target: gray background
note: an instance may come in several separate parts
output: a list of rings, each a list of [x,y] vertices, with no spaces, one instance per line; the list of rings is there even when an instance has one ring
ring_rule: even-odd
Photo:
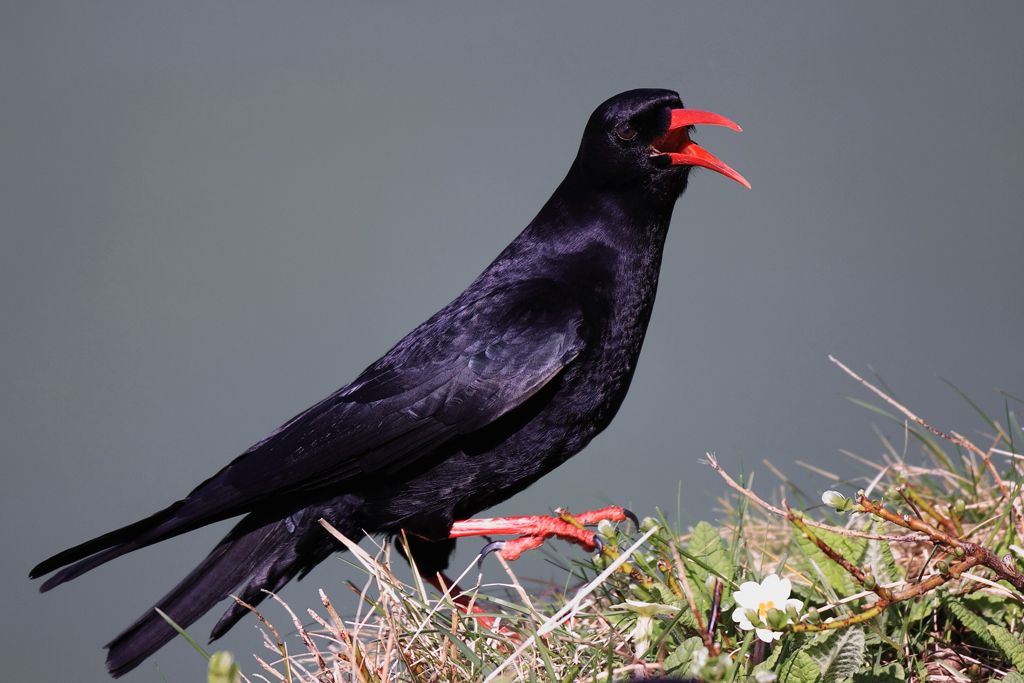
[[[612,427],[579,457],[496,511],[522,514],[560,504],[583,510],[615,499],[648,514],[657,504],[674,513],[681,479],[685,522],[712,516],[721,485],[696,461],[711,449],[733,470],[756,470],[765,489],[778,483],[759,465],[764,457],[795,474],[798,457],[852,475],[861,472],[838,448],[873,456],[880,450],[870,415],[840,398],[860,391],[825,360],[831,352],[861,370],[871,363],[920,414],[969,433],[980,421],[937,377],[948,376],[993,413],[1004,409],[997,387],[1024,394],[1020,361],[1024,180],[1022,4],[1018,3],[556,3],[89,3],[8,2],[0,15],[0,281],[3,462],[0,507],[4,680],[104,680],[102,645],[192,567],[226,528],[222,525],[125,557],[43,597],[25,577],[29,566],[54,551],[147,514],[176,498],[279,423],[345,382],[465,286],[531,218],[567,170],[589,111],[614,92],[641,86],[679,89],[688,105],[732,116],[746,128],[742,136],[707,128],[699,140],[753,181],[751,192],[707,171],[696,176],[676,210],[654,320],[630,396]],[[176,641],[125,680],[200,680],[201,663],[185,644]],[[297,606],[312,605],[320,585],[338,596],[355,573],[334,559],[284,593]],[[260,646],[250,619],[223,641],[244,658]],[[522,572],[547,578],[555,572],[536,559]]]

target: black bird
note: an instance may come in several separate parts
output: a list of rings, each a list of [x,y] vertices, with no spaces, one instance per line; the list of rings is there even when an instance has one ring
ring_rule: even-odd
[[[347,535],[407,533],[418,570],[429,579],[445,569],[457,537],[490,533],[520,534],[501,550],[509,558],[553,535],[595,548],[596,536],[548,516],[459,522],[513,495],[574,455],[609,424],[624,398],[633,375],[654,302],[664,244],[674,203],[685,189],[693,166],[710,168],[749,187],[746,179],[689,139],[695,123],[741,128],[718,114],[686,109],[675,91],[642,88],[619,94],[600,105],[588,120],[577,156],[567,175],[533,221],[462,294],[406,336],[351,383],[290,420],[175,503],[149,517],[54,555],[31,570],[32,579],[60,570],[40,586],[45,592],[114,558],[214,522],[245,515],[198,567],[155,605],[181,625],[188,626],[231,593],[254,605],[295,577],[301,577],[339,548],[317,522],[323,517]],[[176,634],[152,608],[108,645],[108,669],[115,678],[132,669]],[[246,613],[233,603],[212,630],[211,639],[220,637]],[[625,517],[620,507],[579,515],[586,523]]]

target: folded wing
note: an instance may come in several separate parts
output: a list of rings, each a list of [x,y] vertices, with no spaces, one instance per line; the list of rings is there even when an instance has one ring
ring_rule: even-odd
[[[122,554],[208,524],[244,513],[267,500],[298,493],[343,486],[347,480],[384,472],[401,477],[401,469],[433,453],[453,438],[477,431],[523,403],[559,374],[585,348],[585,321],[581,303],[552,280],[540,279],[520,282],[465,300],[461,297],[417,328],[349,385],[300,414],[234,460],[182,500],[148,518],[55,555],[34,568],[30,576],[37,577],[71,564],[42,585],[44,591]]]

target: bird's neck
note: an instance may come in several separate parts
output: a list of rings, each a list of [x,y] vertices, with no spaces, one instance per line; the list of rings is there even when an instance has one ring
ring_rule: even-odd
[[[663,249],[675,201],[646,196],[636,192],[607,189],[581,188],[574,183],[571,173],[554,193],[523,234],[552,250],[574,252],[593,244],[602,244],[614,249],[628,261],[633,257],[647,260],[656,254],[658,260]]]

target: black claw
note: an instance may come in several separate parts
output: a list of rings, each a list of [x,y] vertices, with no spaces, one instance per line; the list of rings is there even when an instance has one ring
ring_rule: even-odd
[[[600,554],[602,553],[605,546],[604,542],[598,533],[593,534],[593,543],[595,547],[595,551]]]
[[[638,517],[631,511],[627,509],[623,508],[623,513],[627,519],[629,519],[633,524],[636,530],[639,530],[640,524]]]
[[[490,553],[499,551],[505,546],[505,541],[498,540],[500,541],[492,541],[486,544],[481,550],[477,558],[477,567],[480,569],[484,560]]]

